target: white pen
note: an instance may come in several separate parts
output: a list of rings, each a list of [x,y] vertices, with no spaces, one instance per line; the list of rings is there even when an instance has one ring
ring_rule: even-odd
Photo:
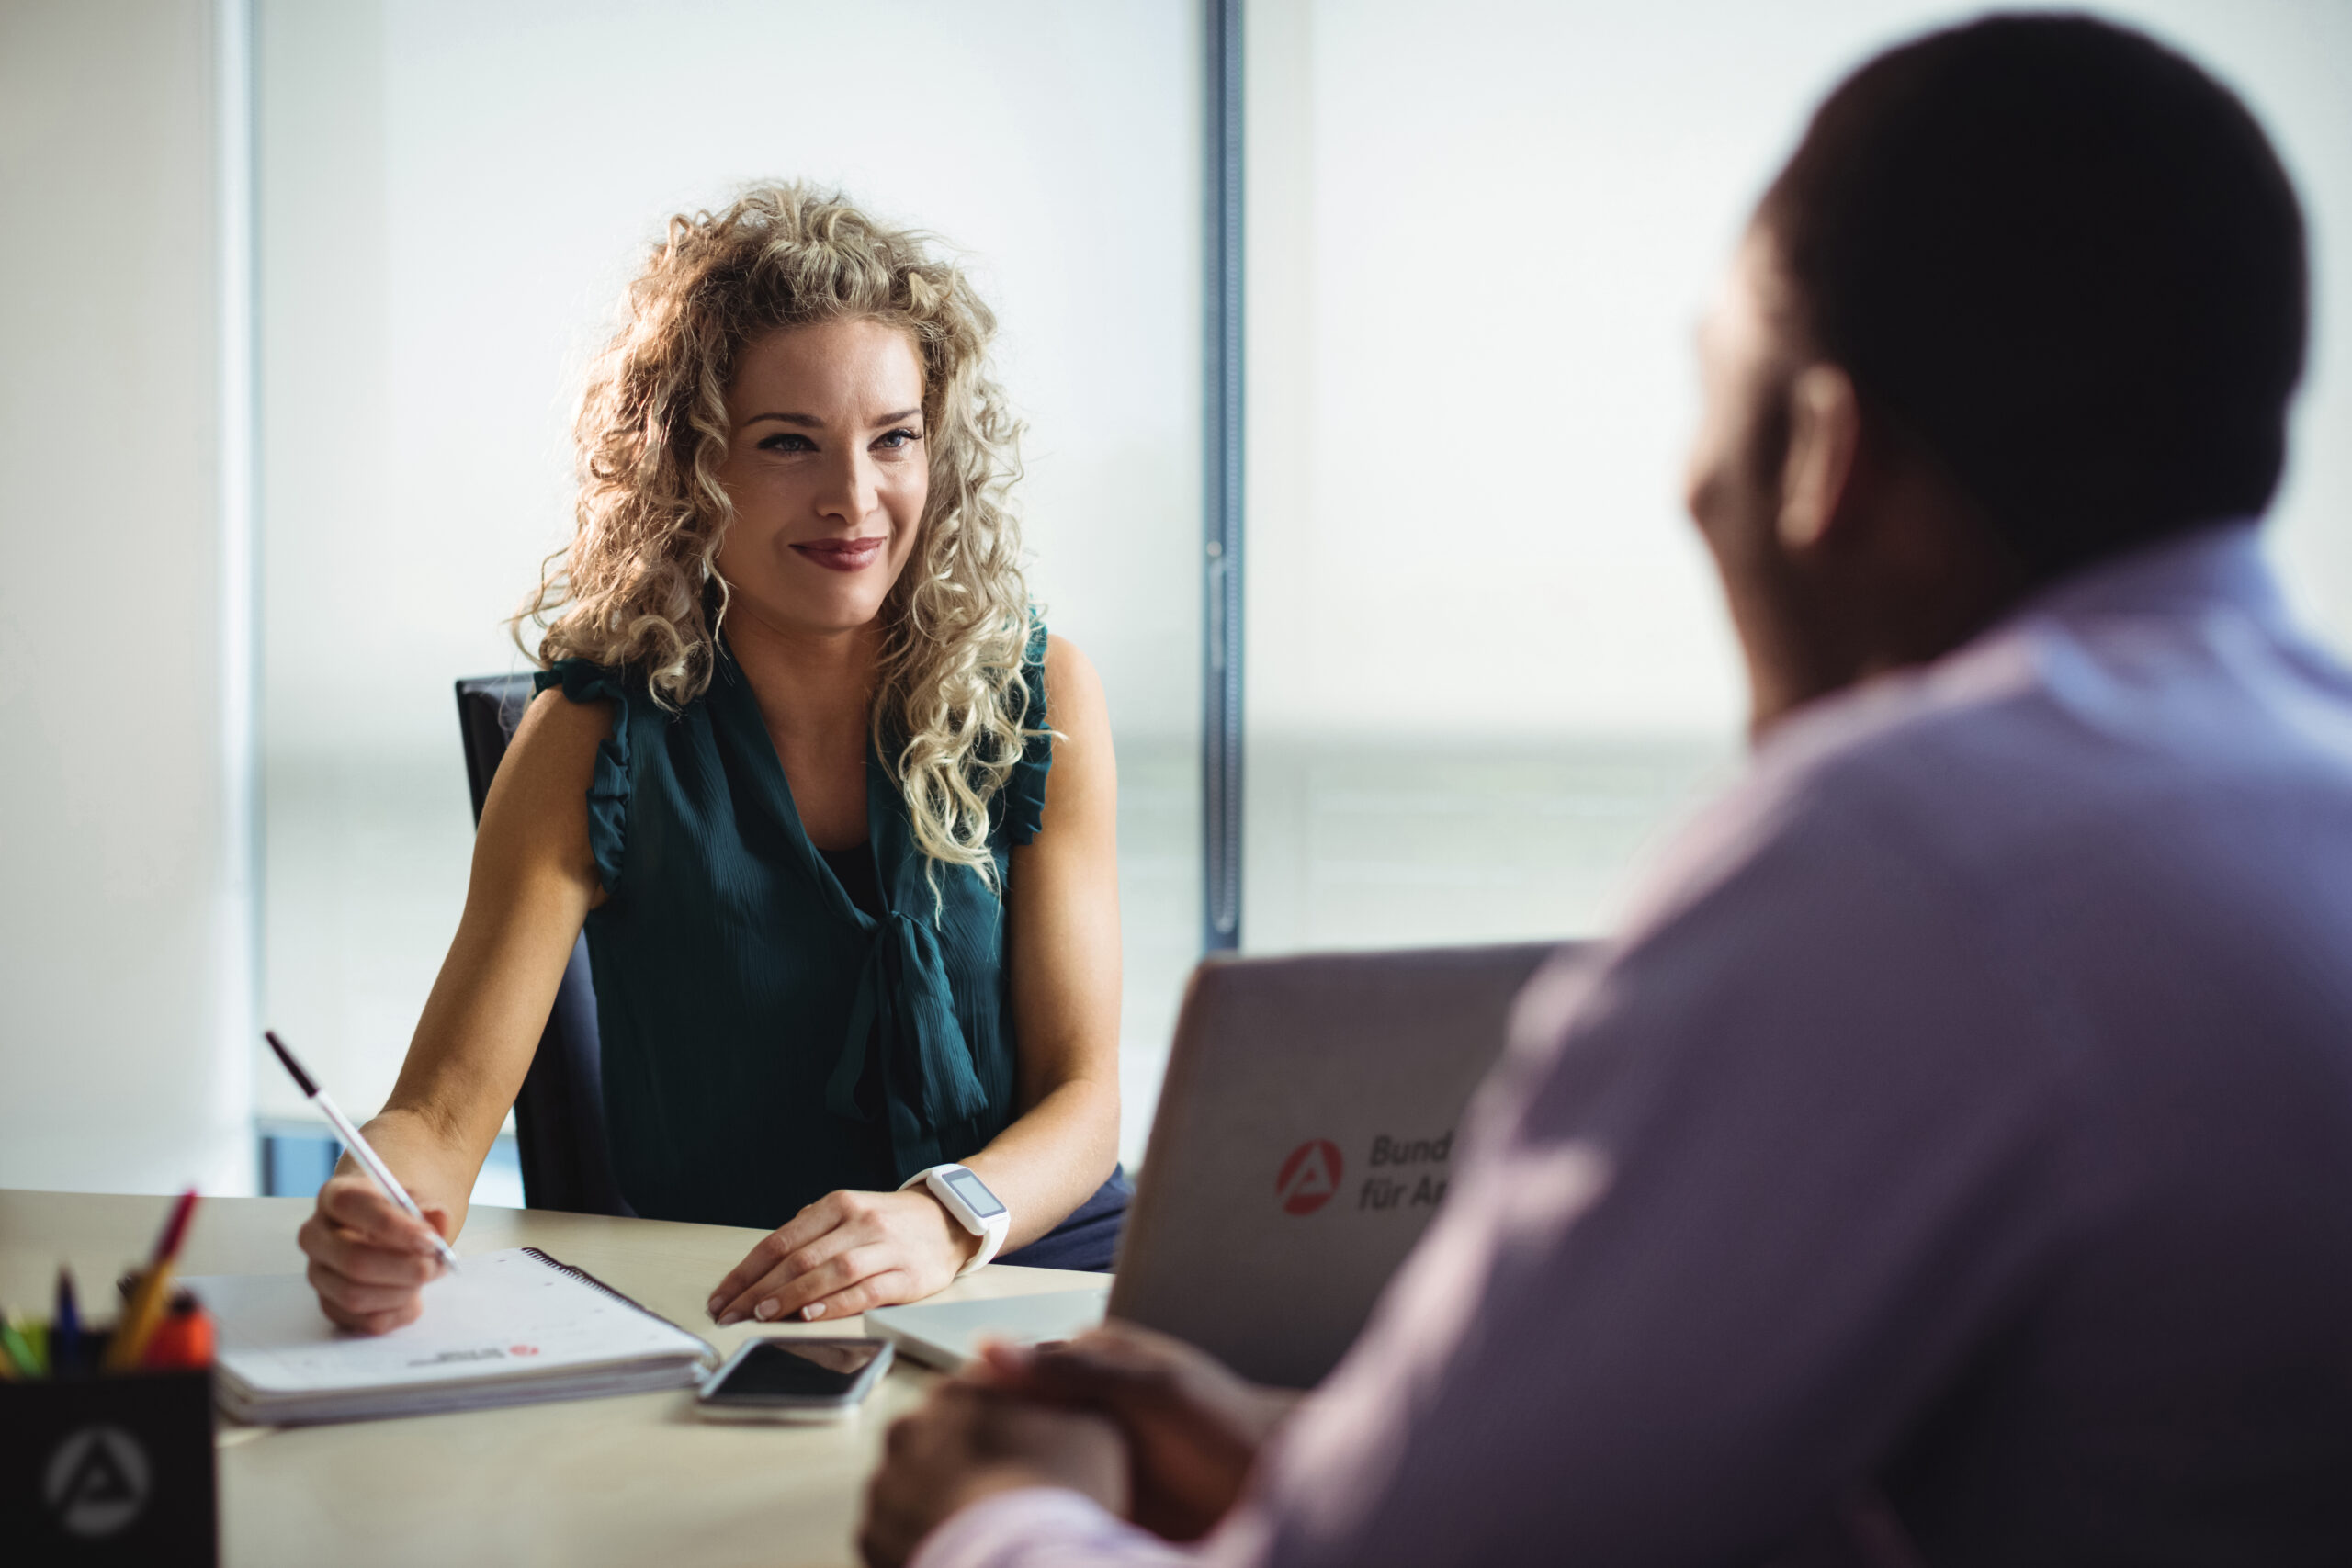
[[[327,1093],[317,1085],[273,1031],[265,1031],[265,1038],[307,1098],[328,1120],[347,1149],[356,1156],[383,1192],[405,1212],[424,1225],[452,1272],[460,1269],[458,1255],[427,1219],[406,1190]]]

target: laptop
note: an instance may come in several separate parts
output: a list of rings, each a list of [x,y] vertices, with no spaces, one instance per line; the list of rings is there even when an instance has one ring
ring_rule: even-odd
[[[1260,1382],[1309,1388],[1331,1369],[1363,1328],[1380,1293],[1424,1230],[1447,1189],[1463,1110],[1500,1054],[1514,998],[1556,943],[1207,960],[1194,973],[1182,1007],[1165,1081],[1106,1303],[1108,1314],[1187,1339]],[[933,1365],[959,1366],[986,1337],[1031,1341],[1069,1337],[1098,1320],[1102,1299],[1091,1292],[872,1310],[865,1327]]]

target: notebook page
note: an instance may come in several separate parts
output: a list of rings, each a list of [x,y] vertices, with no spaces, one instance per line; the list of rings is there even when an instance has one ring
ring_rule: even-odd
[[[376,1337],[345,1334],[326,1321],[306,1280],[300,1276],[210,1276],[183,1280],[216,1317],[220,1362],[259,1393],[286,1393],[511,1378],[562,1369],[650,1358],[695,1359],[708,1349],[702,1341],[544,1263],[521,1248],[466,1258],[463,1269],[423,1287],[424,1312],[417,1322]]]

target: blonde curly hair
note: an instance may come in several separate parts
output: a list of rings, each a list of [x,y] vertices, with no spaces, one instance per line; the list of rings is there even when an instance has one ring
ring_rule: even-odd
[[[931,254],[932,237],[880,224],[837,194],[785,183],[750,187],[724,210],[676,216],[627,297],[625,322],[594,363],[574,427],[580,482],[573,540],[543,566],[539,589],[514,618],[515,638],[543,667],[571,656],[641,674],[657,704],[676,710],[701,695],[711,681],[729,592],[715,563],[734,511],[718,475],[730,438],[725,395],[745,347],[775,329],[842,319],[876,321],[908,332],[922,361],[930,490],[915,552],[879,612],[884,634],[871,721],[877,752],[894,767],[921,851],[933,862],[969,866],[994,887],[989,807],[1032,738],[1023,665],[1032,616],[1008,490],[1019,476],[1018,425],[986,366],[995,319],[957,267]],[[546,627],[536,651],[522,642],[525,622]]]

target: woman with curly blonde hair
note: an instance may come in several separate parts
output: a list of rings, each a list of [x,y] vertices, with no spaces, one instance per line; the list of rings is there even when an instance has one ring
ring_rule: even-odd
[[[993,316],[922,235],[882,226],[840,197],[784,185],[753,188],[723,211],[673,219],[592,378],[577,424],[581,485],[575,537],[525,613],[542,625],[539,686],[486,799],[464,917],[372,1142],[446,1235],[461,1226],[471,1185],[526,1071],[569,954],[584,925],[597,994],[606,1118],[617,1185],[640,1215],[773,1228],[709,1297],[717,1320],[838,1317],[931,1293],[1005,1246],[1032,1262],[1107,1268],[1125,1189],[1114,1170],[1118,974],[1114,763],[1100,683],[1080,652],[1046,632],[1028,602],[1008,493],[1018,430],[985,366]],[[300,1235],[323,1308],[345,1326],[377,1332],[413,1319],[436,1264],[424,1230],[349,1170],[327,1183]]]

